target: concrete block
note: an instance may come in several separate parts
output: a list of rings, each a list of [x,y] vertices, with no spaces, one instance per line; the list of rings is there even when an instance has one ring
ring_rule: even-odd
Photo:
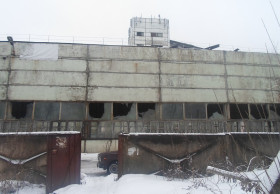
[[[227,74],[229,75],[240,76],[245,76],[252,77],[250,76],[266,77],[270,78],[279,77],[280,75],[280,67],[266,66],[268,67],[263,66],[253,65],[228,65],[226,66],[227,70]]]
[[[218,51],[202,50],[182,49],[166,48],[162,48],[161,50],[160,48],[161,54],[161,59],[164,61],[172,61],[183,62],[181,61],[188,62],[201,62],[219,64],[223,64],[224,60],[223,53],[223,51]]]
[[[6,86],[1,86],[0,84],[0,100],[6,100]]]
[[[266,65],[279,65],[279,62],[280,56],[275,54],[260,53],[246,52],[233,52],[229,51],[225,53],[226,63],[229,64],[247,64]]]
[[[59,44],[59,48],[58,57],[61,58],[86,58],[87,56],[87,45],[71,44]]]
[[[23,70],[27,70],[46,71],[78,71],[76,72],[86,71],[86,61],[84,60],[76,60],[64,59],[60,59],[56,61],[48,61],[44,60],[40,61],[36,60],[29,60],[19,59],[17,58],[12,61],[11,66],[12,69]]]
[[[8,71],[0,71],[0,85],[3,84],[7,84],[8,82]]]
[[[272,79],[265,78],[239,77],[228,77],[228,84],[229,90],[234,89],[245,89],[268,90],[273,90],[277,89],[277,82],[274,80],[270,80]],[[278,88],[280,87],[279,85]]]
[[[89,85],[92,86],[100,86],[121,87],[159,87],[159,77],[158,75],[140,74],[134,74],[114,73],[90,73],[89,81]]]
[[[9,100],[35,100],[56,101],[84,101],[85,99],[86,90],[85,88],[77,87],[61,87],[41,86],[10,86],[8,96],[9,96]]]
[[[162,97],[162,102],[208,102],[219,103],[223,103],[227,102],[226,90],[205,89],[177,89],[167,88],[163,88],[161,89]]]
[[[115,60],[95,60],[93,61],[89,61],[89,67],[90,71],[99,72],[112,72],[131,73],[158,73],[159,71],[159,64],[158,62],[148,61],[131,61],[123,60],[119,61]]]
[[[224,76],[208,76],[190,75],[161,75],[161,85],[162,87],[175,88],[196,88],[194,89],[203,88],[214,88],[225,89],[225,81]]]
[[[156,88],[126,88],[102,87],[89,87],[88,96],[88,100],[91,101],[105,101],[112,102],[110,101],[129,102],[158,102],[159,100],[159,90]]]
[[[161,72],[165,74],[176,74],[199,75],[224,75],[225,69],[223,64],[214,64],[194,63],[189,63],[161,62]]]
[[[14,84],[33,85],[37,85],[58,86],[86,86],[86,82],[87,78],[86,77],[86,73],[72,72],[55,72],[35,71],[12,71],[10,77],[10,84]]]
[[[9,58],[7,57],[0,57],[0,70],[7,70],[9,67]]]
[[[8,42],[1,42],[0,47],[0,56],[9,56],[11,54],[12,48],[11,44]]]
[[[258,90],[233,90],[235,91],[229,90],[229,101],[232,103],[254,103],[252,104],[259,103],[279,103],[280,101],[279,96],[279,92],[264,91]]]
[[[140,47],[120,46],[114,46],[94,45],[90,45],[89,50],[89,54],[90,58],[105,59],[115,59],[136,60],[148,60],[157,61],[158,59],[158,50],[157,48],[149,47]]]

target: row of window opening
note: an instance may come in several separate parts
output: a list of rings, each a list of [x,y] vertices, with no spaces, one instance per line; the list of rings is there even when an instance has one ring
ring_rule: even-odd
[[[79,102],[32,102],[12,101],[7,103],[3,101],[0,104],[0,119],[23,119],[46,120],[114,120],[173,120],[196,119],[275,119],[280,119],[280,104],[230,104],[184,103],[129,103],[93,102],[88,104]]]
[[[163,37],[163,33],[157,33],[153,32],[149,34],[151,35],[149,36],[154,37]],[[136,32],[136,36],[144,36],[144,32]]]

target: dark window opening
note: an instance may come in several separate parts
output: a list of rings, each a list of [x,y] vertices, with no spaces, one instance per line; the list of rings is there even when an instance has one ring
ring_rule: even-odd
[[[144,36],[144,32],[137,32],[137,34],[135,35],[140,36]]]
[[[233,119],[249,119],[249,117],[248,104],[230,104],[230,118]]]
[[[169,103],[171,104],[165,103],[167,104],[162,104],[162,113],[163,119],[183,119],[183,104],[181,103]]]
[[[32,117],[33,103],[31,102],[11,102],[12,110],[11,109],[11,114],[14,118],[18,119],[25,118],[30,118]]]
[[[221,104],[207,104],[207,115],[208,119],[223,119],[224,117],[224,111],[223,107],[225,107]]]
[[[58,120],[59,118],[59,114],[60,106],[59,102],[36,102],[35,106],[35,110],[34,117],[36,120]]]
[[[269,106],[270,111],[269,118],[272,119],[279,119],[280,117],[280,105],[278,104],[273,104]]]
[[[113,117],[122,116],[127,116],[131,109],[132,105],[132,103],[113,103]]]
[[[5,110],[6,104],[5,102],[0,102],[0,119],[4,119],[5,114]]]
[[[85,104],[83,103],[68,102],[64,102],[63,104],[62,102],[61,115],[61,119],[64,120],[84,120],[85,118]]]
[[[267,106],[263,104],[251,104],[250,107],[250,115],[255,119],[264,119],[268,118],[268,115]]]
[[[185,105],[185,114],[186,118],[193,119],[205,119],[206,117],[206,115],[205,104],[201,103],[195,103],[191,104],[187,103]]]
[[[89,106],[89,115],[94,118],[102,118],[103,115],[105,111],[104,104],[105,103],[90,103]]]
[[[138,116],[139,118],[154,119],[155,119],[155,103],[139,103],[137,104]]]
[[[151,37],[163,37],[163,33],[151,33]]]

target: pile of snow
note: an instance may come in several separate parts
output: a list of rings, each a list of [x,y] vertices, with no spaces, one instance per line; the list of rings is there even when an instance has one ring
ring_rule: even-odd
[[[244,187],[240,181],[231,179],[224,178],[223,176],[215,175],[210,177],[183,179],[176,179],[170,180],[170,178],[155,175],[133,174],[128,174],[123,176],[118,180],[116,175],[107,175],[105,171],[96,167],[97,158],[97,154],[82,154],[81,183],[80,185],[76,184],[70,185],[55,191],[54,194],[133,194],[176,194],[197,193],[201,193],[205,194],[210,193],[227,193],[236,194],[255,193],[255,190],[247,191],[243,190],[242,187]],[[20,182],[12,181],[10,182],[4,181],[0,183],[0,189],[12,183],[16,186],[11,187],[11,192],[19,194],[23,194],[27,193],[32,194],[45,194],[45,186],[41,185],[31,184],[27,182]],[[242,175],[254,180],[258,180],[261,178],[265,186],[272,185],[268,181],[265,176],[266,173],[272,173],[274,178],[273,179],[277,178],[277,171],[279,174],[279,163],[272,164],[268,170],[246,172],[248,173]],[[280,154],[278,152],[278,159],[280,158]]]

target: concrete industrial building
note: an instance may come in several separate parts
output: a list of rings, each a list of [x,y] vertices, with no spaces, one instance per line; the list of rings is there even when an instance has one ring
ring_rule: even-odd
[[[274,54],[222,51],[126,46],[116,46],[73,44],[18,42],[0,42],[0,132],[21,131],[40,131],[73,130],[81,131],[83,139],[82,150],[89,152],[98,152],[106,150],[110,145],[112,150],[117,148],[117,137],[120,132],[157,132],[203,133],[255,131],[256,132],[279,132],[280,124],[280,111],[279,86],[280,72],[279,55]]]
[[[169,20],[167,19],[155,18],[149,18],[135,17],[130,20],[129,36],[128,43],[128,44],[132,46],[151,46],[160,47],[165,46],[169,47],[170,43],[168,42],[170,41],[169,34]]]

